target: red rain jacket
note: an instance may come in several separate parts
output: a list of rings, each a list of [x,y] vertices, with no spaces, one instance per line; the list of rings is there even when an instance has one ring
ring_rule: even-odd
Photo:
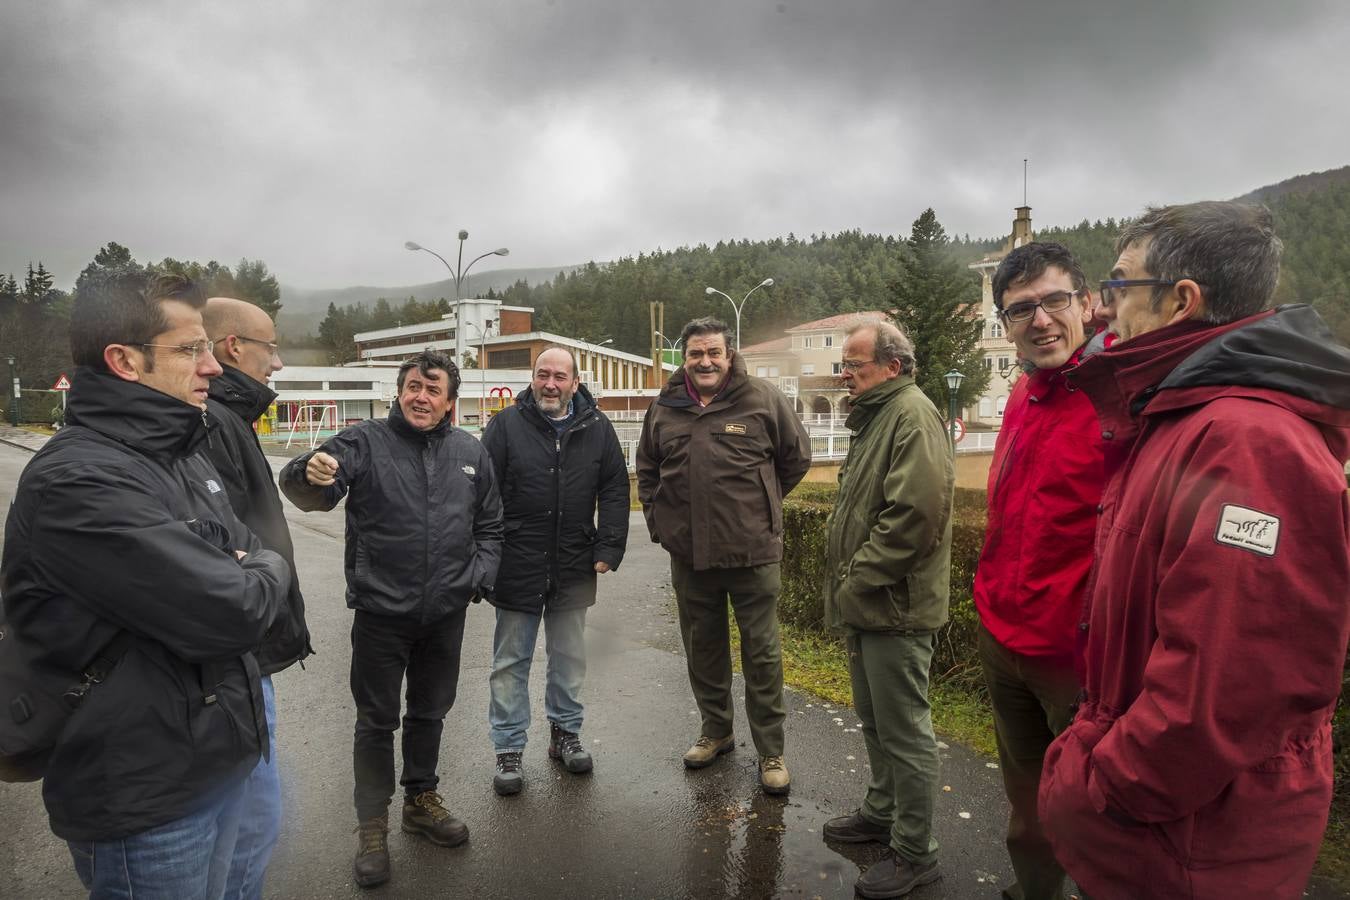
[[[1338,346],[1312,308],[1292,305],[1220,327],[1182,322],[1122,343],[1084,363],[1069,379],[1094,400],[1107,442],[1108,478],[1098,536],[1085,655],[1085,698],[1076,719],[1047,752],[1039,798],[1039,813],[1059,862],[1093,898],[1298,898],[1313,867],[1327,819],[1333,777],[1330,726],[1350,634],[1350,513],[1343,464],[1350,452],[1350,351]]]
[[[1096,414],[1087,395],[1065,384],[1064,373],[1077,367],[1088,349],[1078,350],[1065,366],[1052,370],[1036,370],[1018,381],[1007,404],[988,478],[988,521],[985,541],[974,581],[974,600],[982,624],[1000,644],[1014,653],[1056,660],[1071,667],[1077,646],[1078,627],[1083,616],[1086,583],[1092,560],[1093,539],[1104,478],[1103,448]]]

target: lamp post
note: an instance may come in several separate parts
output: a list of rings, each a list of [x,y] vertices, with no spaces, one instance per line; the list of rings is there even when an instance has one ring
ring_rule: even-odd
[[[462,266],[463,243],[470,236],[466,229],[458,232],[459,245],[456,266],[452,268],[446,259],[436,252],[413,241],[405,241],[405,249],[412,251],[425,251],[440,260],[452,277],[455,285],[455,315],[456,329],[455,348],[456,366],[460,361],[463,353],[461,335],[463,328],[463,319],[461,307],[461,287],[464,277],[475,263],[488,256],[509,256],[509,249],[504,247],[489,251],[473,258],[467,266]],[[455,425],[458,419],[458,404],[455,405]]]
[[[653,331],[663,343],[663,349],[668,349],[672,352],[677,352],[683,339],[678,337],[673,342],[659,330]],[[663,353],[663,363],[665,362]]]
[[[20,382],[15,370],[16,358],[10,354],[7,358],[12,389],[9,407],[11,423],[16,428],[19,424],[19,410]]]
[[[727,294],[710,286],[705,288],[705,295],[719,294],[730,302],[735,312],[736,320],[736,352],[740,351],[740,322],[742,310],[749,296],[761,287],[772,286],[774,282],[773,278],[766,278],[745,294],[739,305]]]
[[[957,397],[960,386],[965,376],[959,371],[952,369],[944,375],[949,392],[949,432],[954,450],[956,439]]]
[[[481,328],[471,321],[464,324],[478,329],[480,340],[480,350],[477,360],[477,367],[480,373],[480,399],[478,416],[480,430],[485,427],[485,419],[484,410],[486,399],[485,370],[486,355],[485,344],[492,323],[490,321],[487,329]]]

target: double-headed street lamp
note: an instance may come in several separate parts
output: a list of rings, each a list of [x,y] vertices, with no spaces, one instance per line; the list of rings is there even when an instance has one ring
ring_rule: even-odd
[[[949,392],[949,430],[953,448],[956,446],[957,394],[965,376],[959,371],[952,369],[944,375]]]
[[[772,286],[774,282],[773,278],[766,278],[745,294],[739,305],[727,294],[710,286],[705,288],[705,295],[719,294],[730,302],[735,312],[736,320],[736,351],[740,351],[740,322],[742,310],[749,296],[761,287]]]
[[[475,263],[488,256],[509,256],[509,249],[504,247],[489,251],[472,259],[467,266],[462,266],[462,257],[463,243],[470,236],[466,229],[458,232],[459,245],[456,266],[452,268],[446,259],[436,252],[413,241],[406,241],[404,247],[411,251],[425,251],[440,260],[452,277],[455,285],[455,362],[457,366],[462,362],[463,348],[462,334],[464,323],[461,306],[461,286],[464,278]],[[454,421],[458,423],[458,404],[456,404]]]
[[[484,409],[486,401],[485,369],[486,363],[486,338],[491,327],[490,321],[487,329],[480,327],[475,323],[466,321],[464,325],[477,328],[480,338],[480,348],[476,364],[480,374],[479,429],[485,428],[485,416]]]

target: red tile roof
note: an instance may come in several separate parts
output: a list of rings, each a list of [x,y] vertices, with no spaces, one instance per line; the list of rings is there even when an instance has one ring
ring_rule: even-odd
[[[886,313],[879,311],[864,311],[841,314],[806,323],[787,329],[788,334],[820,330],[829,330],[841,328],[845,326],[855,319],[862,318],[884,318]]]
[[[742,354],[749,353],[769,353],[786,351],[790,349],[791,345],[791,337],[783,337],[772,340],[742,347],[740,351]]]

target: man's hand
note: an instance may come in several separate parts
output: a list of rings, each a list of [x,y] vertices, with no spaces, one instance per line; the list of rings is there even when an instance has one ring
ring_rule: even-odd
[[[305,471],[306,480],[309,484],[320,487],[325,487],[333,485],[339,468],[338,460],[325,452],[317,451],[311,457],[307,463]]]
[[[594,570],[596,573],[603,574],[611,571],[610,566],[605,562],[599,561],[594,564]]]

